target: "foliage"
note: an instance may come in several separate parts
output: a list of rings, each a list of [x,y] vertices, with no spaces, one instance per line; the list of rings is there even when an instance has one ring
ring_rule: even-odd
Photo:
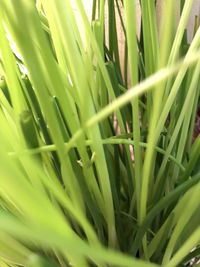
[[[182,1],[180,21],[176,29],[175,16],[175,0],[165,1],[165,7],[159,27],[156,21],[155,0],[141,0],[142,18],[142,29],[140,38],[136,33],[136,15],[134,1],[93,0],[92,17],[89,21],[81,0],[17,0],[0,0],[0,71],[2,78],[0,86],[0,146],[0,265],[4,267],[21,265],[31,267],[59,266],[63,267],[114,266],[140,267],[161,265],[166,267],[185,266],[193,258],[199,258],[200,226],[200,171],[199,167],[200,135],[193,139],[193,133],[200,91],[199,86],[200,58],[200,29],[196,25],[194,38],[189,45],[185,37],[185,30],[193,0]],[[117,19],[119,18],[125,37],[124,64],[121,64],[118,43]],[[73,7],[75,1],[82,25],[77,22]],[[105,17],[105,6],[108,13],[108,24],[104,25]]]

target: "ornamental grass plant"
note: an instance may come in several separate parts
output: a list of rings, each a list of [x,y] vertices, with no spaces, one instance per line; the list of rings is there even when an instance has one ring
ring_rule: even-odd
[[[180,20],[176,26],[176,0],[166,0],[159,26],[156,21],[156,9],[154,0],[141,0],[142,26],[140,37],[136,33],[136,16],[134,0],[93,0],[92,18],[88,20],[82,0],[0,0],[0,72],[1,76],[0,93],[0,267],[88,267],[92,266],[105,267],[153,267],[160,266],[169,267],[197,265],[200,254],[200,136],[194,132],[197,111],[199,107],[200,47],[200,31],[198,19],[196,19],[193,39],[189,45],[186,36],[186,28],[193,0],[180,1]],[[116,17],[119,17],[125,41],[124,62],[120,64],[120,58]],[[77,22],[73,6],[75,2],[81,25]],[[105,9],[108,13],[108,23],[105,24]]]

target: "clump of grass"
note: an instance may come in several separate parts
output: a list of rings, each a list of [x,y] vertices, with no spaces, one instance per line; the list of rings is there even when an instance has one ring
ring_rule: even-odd
[[[134,1],[126,0],[122,2],[123,16],[117,1],[93,0],[92,20],[88,20],[81,0],[75,0],[84,32],[80,32],[70,0],[8,1],[2,0],[0,4],[0,72],[2,77],[0,87],[0,143],[0,265],[4,267],[13,266],[26,266],[41,267],[48,266],[75,267],[104,266],[150,267],[162,265],[167,267],[186,266],[190,259],[199,259],[200,231],[199,225],[200,219],[200,170],[199,166],[200,136],[193,137],[194,128],[199,101],[200,43],[200,30],[197,26],[191,45],[183,38],[193,0],[182,1],[180,20],[177,29],[175,25],[175,0],[166,1],[159,32],[155,14],[155,1],[141,0],[142,28],[140,39],[136,33],[136,15]],[[120,17],[126,43],[124,53],[125,60],[124,69],[121,68],[119,55],[116,16]],[[104,26],[105,6],[108,11],[108,25]]]

